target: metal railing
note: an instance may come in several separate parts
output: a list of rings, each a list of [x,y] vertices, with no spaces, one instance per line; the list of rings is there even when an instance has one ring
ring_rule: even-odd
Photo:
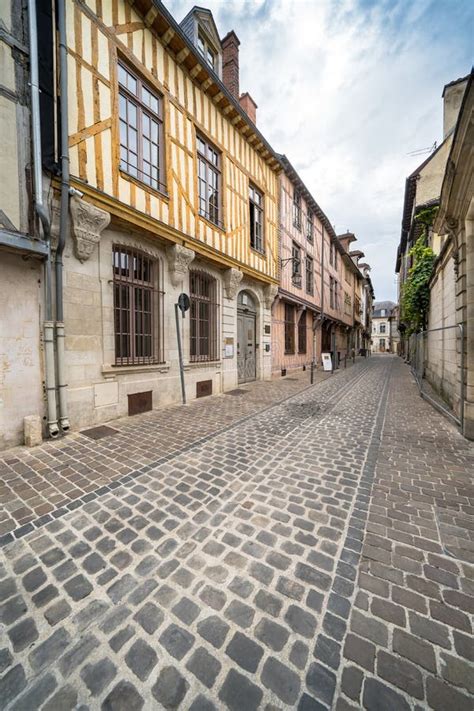
[[[409,348],[408,359],[422,397],[428,401],[463,430],[464,422],[465,380],[464,367],[465,357],[464,328],[463,324],[449,326],[425,330],[409,337]]]

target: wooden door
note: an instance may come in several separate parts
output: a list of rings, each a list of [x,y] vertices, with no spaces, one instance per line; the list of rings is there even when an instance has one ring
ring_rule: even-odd
[[[252,381],[256,379],[256,345],[255,341],[256,321],[255,314],[251,313],[245,313],[238,311],[237,355],[238,375],[238,382],[241,383]]]

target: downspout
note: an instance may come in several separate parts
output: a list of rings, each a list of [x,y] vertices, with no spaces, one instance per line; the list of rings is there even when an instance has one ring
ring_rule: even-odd
[[[60,227],[55,262],[56,292],[56,333],[59,410],[59,423],[62,431],[68,431],[70,427],[67,406],[67,387],[65,367],[65,338],[63,296],[63,254],[66,240],[69,229],[69,189],[70,175],[69,171],[68,98],[67,56],[66,37],[65,0],[57,0],[58,18],[59,50],[60,85],[60,115],[61,133],[60,137],[61,165]]]
[[[36,0],[29,0],[28,14],[30,57],[31,113],[35,209],[42,226],[44,238],[48,245],[48,253],[45,263],[45,319],[43,324],[45,360],[45,385],[47,401],[47,426],[50,437],[57,437],[59,433],[57,417],[54,341],[54,323],[52,319],[52,294],[51,283],[52,279],[51,244],[51,227],[48,212],[43,201],[42,163],[39,91],[38,60],[38,48]]]

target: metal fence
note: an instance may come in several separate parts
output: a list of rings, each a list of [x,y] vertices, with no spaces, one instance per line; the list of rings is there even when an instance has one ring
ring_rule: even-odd
[[[464,388],[464,328],[462,324],[426,330],[417,334],[412,334],[409,338],[408,358],[414,376],[417,382],[421,396],[428,401],[437,409],[442,412],[463,430],[463,420],[465,395]]]

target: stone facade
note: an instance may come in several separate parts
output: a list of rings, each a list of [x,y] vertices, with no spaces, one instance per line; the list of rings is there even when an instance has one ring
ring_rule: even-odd
[[[2,132],[0,143],[0,424],[0,450],[24,442],[24,417],[43,415],[42,370],[42,348],[40,323],[42,318],[43,269],[37,250],[45,246],[34,239],[32,204],[29,199],[32,191],[31,175],[30,126],[27,50],[28,40],[26,29],[22,22],[22,3],[18,0],[2,2],[0,46],[0,116]]]
[[[460,421],[463,435],[474,440],[474,162],[472,152],[474,140],[474,96],[473,73],[468,79],[452,86],[451,92],[458,89],[447,111],[448,120],[455,125],[452,142],[442,186],[438,212],[434,225],[434,232],[441,234],[439,252],[431,281],[430,328],[455,326],[442,332],[442,340],[439,336],[428,350],[429,377],[432,383],[447,401]],[[457,121],[453,117],[454,107],[458,110]]]
[[[397,305],[390,301],[383,302],[375,302],[372,319],[372,339],[371,349],[373,353],[398,353],[398,332]]]

